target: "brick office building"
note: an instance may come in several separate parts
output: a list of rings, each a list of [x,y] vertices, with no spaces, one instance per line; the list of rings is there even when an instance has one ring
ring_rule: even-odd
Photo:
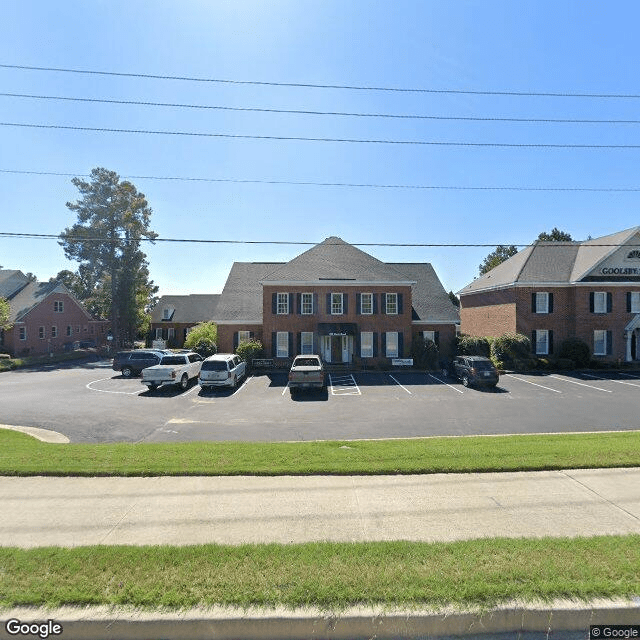
[[[474,281],[459,292],[461,304],[461,333],[474,336],[493,336],[516,332],[529,336],[532,341],[532,352],[538,355],[552,355],[565,338],[576,337],[588,344],[595,359],[629,362],[640,359],[638,336],[640,328],[640,226],[610,235],[582,242],[536,242]]]
[[[10,329],[0,332],[0,349],[14,356],[27,355],[37,355],[68,350],[82,346],[106,346],[108,321],[96,319],[91,316],[62,283],[30,281],[20,270],[0,270],[0,297],[6,298],[10,305]]]
[[[218,327],[218,351],[233,351],[242,340],[254,338],[262,341],[267,356],[286,359],[304,353],[319,353],[327,363],[370,363],[409,356],[412,337],[419,333],[437,343],[443,352],[448,353],[458,322],[458,312],[429,263],[385,263],[333,236],[286,263],[234,263],[218,303],[214,319]]]

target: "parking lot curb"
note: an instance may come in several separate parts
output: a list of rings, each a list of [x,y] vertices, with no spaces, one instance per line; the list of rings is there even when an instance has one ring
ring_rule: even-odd
[[[153,637],[168,640],[208,640],[213,637],[253,640],[293,640],[310,638],[332,640],[425,638],[523,632],[554,634],[572,631],[587,632],[590,625],[624,625],[637,624],[640,616],[640,597],[629,600],[601,600],[588,602],[560,601],[533,604],[513,603],[482,611],[443,608],[439,610],[386,610],[382,608],[355,608],[335,613],[312,609],[289,610],[285,609],[245,610],[224,608],[198,609],[174,612],[158,612],[105,607],[45,609],[17,608],[0,612],[2,622],[1,639],[10,638],[6,625],[9,620],[16,620],[23,624],[42,624],[50,621],[61,626],[58,636],[68,640],[141,640]]]
[[[66,444],[70,442],[69,438],[58,432],[40,428],[9,425],[0,424],[0,429],[6,429],[20,432],[31,436],[43,442],[57,444]]]

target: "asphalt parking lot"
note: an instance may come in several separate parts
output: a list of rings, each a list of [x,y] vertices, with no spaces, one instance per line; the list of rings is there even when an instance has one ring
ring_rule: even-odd
[[[435,373],[410,371],[330,373],[326,392],[299,392],[292,396],[287,386],[286,372],[250,376],[237,390],[225,389],[203,391],[193,382],[185,392],[169,387],[150,393],[138,378],[126,379],[111,370],[108,361],[48,370],[24,370],[0,374],[0,423],[47,428],[61,432],[73,442],[141,442],[227,440],[273,441],[521,433],[639,429],[640,371],[596,373],[503,374],[496,389],[465,388],[459,382]]]

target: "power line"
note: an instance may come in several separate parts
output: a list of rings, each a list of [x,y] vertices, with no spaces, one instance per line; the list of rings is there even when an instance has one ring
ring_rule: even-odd
[[[617,188],[591,187],[532,187],[510,186],[475,186],[441,185],[392,184],[303,181],[279,180],[193,177],[133,175],[121,176],[126,179],[139,180],[170,181],[200,182],[244,184],[256,184],[308,186],[389,189],[480,191],[512,191],[535,192],[640,192],[640,187],[621,187]],[[30,175],[91,178],[91,174],[38,171],[0,169],[0,173],[24,175]]]
[[[0,122],[0,126],[58,130],[89,131],[94,132],[178,136],[215,138],[224,139],[241,139],[264,140],[367,144],[403,145],[408,146],[435,146],[481,148],[526,148],[549,149],[640,149],[640,144],[573,144],[551,143],[508,143],[486,142],[433,141],[411,140],[372,139],[330,138],[298,136],[255,135],[199,132],[192,132],[94,127],[87,127],[64,125],[53,125],[29,123],[22,123]]]
[[[177,243],[216,244],[276,245],[293,245],[316,246],[318,242],[297,241],[255,240],[232,240],[228,239],[218,240],[205,239],[165,238],[158,237],[152,238],[141,238],[135,240],[153,243],[158,242]],[[351,242],[352,246],[426,248],[454,248],[477,247],[514,246],[520,248],[531,246],[532,243],[524,244],[500,243],[390,243],[386,242],[376,243],[369,243]],[[124,238],[92,237],[57,234],[44,234],[0,232],[0,237],[30,239],[48,239],[90,242],[119,242],[125,240]],[[555,247],[575,246],[581,243],[572,241],[553,241],[546,245]],[[589,247],[618,247],[620,244],[602,243],[589,243]],[[342,246],[342,242],[324,242],[328,245]],[[632,248],[640,245],[624,245]]]
[[[0,68],[36,71],[137,78],[237,85],[270,86],[304,88],[408,93],[448,94],[532,97],[590,98],[597,99],[640,99],[640,94],[608,93],[566,92],[503,91],[420,88],[374,86],[284,82],[209,78],[172,75],[149,74],[81,69],[4,64],[0,64]]]
[[[0,93],[0,96],[5,97],[45,100],[140,106],[162,107],[188,109],[287,114],[389,119],[411,119],[441,121],[502,122],[525,123],[560,124],[600,124],[633,125],[640,124],[640,120],[600,119],[541,118],[507,117],[455,116],[408,114],[373,113],[354,112],[267,108],[257,107],[242,107],[145,101],[79,97],[42,95],[11,93]]]

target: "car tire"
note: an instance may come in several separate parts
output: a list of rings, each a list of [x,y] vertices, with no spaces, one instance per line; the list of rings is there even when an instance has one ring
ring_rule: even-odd
[[[469,387],[470,383],[469,377],[467,375],[463,375],[462,378],[462,383],[464,387]]]
[[[232,387],[233,389],[237,389],[238,385],[238,379],[235,375],[232,382]]]
[[[134,373],[132,368],[128,366],[126,366],[122,368],[121,373],[123,377],[128,378],[132,377]]]
[[[188,386],[189,382],[189,379],[187,374],[185,372],[181,378],[180,383],[180,387],[182,390],[186,390]]]

